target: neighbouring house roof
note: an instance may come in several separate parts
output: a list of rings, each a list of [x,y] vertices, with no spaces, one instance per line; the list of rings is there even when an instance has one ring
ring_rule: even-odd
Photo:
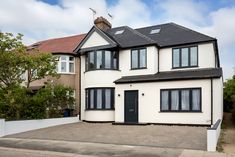
[[[80,43],[86,35],[87,34],[79,34],[81,35],[77,35],[65,37],[52,39],[41,41],[33,44],[29,46],[29,50],[31,48],[38,48],[40,51],[54,53],[70,53],[74,54],[74,50]]]
[[[175,80],[179,80],[196,79],[217,78],[220,78],[222,75],[222,69],[220,68],[206,68],[202,69],[197,69],[189,70],[175,71],[159,72],[159,73],[151,75],[141,75],[129,76],[125,76],[115,81],[113,82],[117,84],[125,83],[129,83],[148,82],[167,81]]]

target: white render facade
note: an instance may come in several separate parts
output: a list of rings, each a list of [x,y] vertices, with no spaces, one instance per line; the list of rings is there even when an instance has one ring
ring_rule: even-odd
[[[218,119],[222,119],[223,107],[223,101],[222,97],[223,93],[223,85],[222,75],[211,71],[219,71],[219,61],[215,47],[215,40],[210,41],[191,43],[162,47],[158,45],[150,44],[136,46],[125,48],[121,47],[119,43],[116,45],[110,42],[117,42],[98,28],[94,26],[80,45],[77,50],[80,55],[81,65],[81,120],[95,122],[135,123],[179,124],[200,125],[213,125]],[[109,50],[112,56],[118,54],[118,57],[109,61],[107,56],[110,56]],[[173,68],[179,64],[189,64],[194,66],[181,67]],[[137,65],[137,69],[132,67]],[[125,28],[123,33],[127,32]],[[110,64],[105,65],[108,61]],[[136,59],[133,55],[137,55]],[[184,61],[185,57],[188,61]],[[98,65],[100,59],[100,64]]]

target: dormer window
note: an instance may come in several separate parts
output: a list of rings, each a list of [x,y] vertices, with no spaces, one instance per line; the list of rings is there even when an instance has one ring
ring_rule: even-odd
[[[87,53],[86,58],[86,71],[93,70],[98,70],[107,69],[114,70],[118,69],[118,53],[115,51],[101,50],[97,50],[99,51],[92,51]]]

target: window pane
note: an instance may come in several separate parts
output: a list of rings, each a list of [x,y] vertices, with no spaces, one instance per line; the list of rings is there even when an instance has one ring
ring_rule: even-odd
[[[90,95],[89,100],[90,98],[90,105],[89,103],[90,107],[88,108],[93,109],[94,109],[94,90],[92,88],[90,91]]]
[[[184,110],[189,110],[190,109],[189,106],[189,102],[190,104],[189,99],[189,90],[182,90],[181,93],[181,109]]]
[[[95,68],[94,56],[94,52],[90,52],[89,55],[89,65],[88,69],[91,70]]]
[[[65,60],[64,61],[66,60],[66,56],[61,56],[61,60]]]
[[[177,90],[172,90],[171,93],[171,110],[179,110],[179,91]]]
[[[188,51],[188,48],[182,48],[181,51],[181,56],[182,54],[181,58],[182,56],[181,62],[182,60],[182,66],[189,66],[189,61],[188,63],[189,59],[188,53],[189,55]]]
[[[74,57],[69,57],[69,61],[74,61]]]
[[[132,50],[131,55],[131,65],[132,63],[131,68],[138,68],[138,51],[136,50]]]
[[[179,67],[180,65],[180,60],[179,53],[179,49],[173,49],[173,67]]]
[[[197,64],[197,58],[198,60],[197,55],[197,47],[191,47],[190,50],[190,56],[191,64],[190,62],[191,66],[196,66]]]
[[[97,109],[102,109],[102,89],[97,89]]]
[[[200,110],[200,90],[198,89],[193,89],[192,92],[192,110]]]
[[[105,51],[105,68],[110,69],[111,67],[111,52],[109,51]]]
[[[113,52],[113,68],[116,69],[117,69],[118,57],[118,53],[117,52]]]
[[[105,109],[111,109],[111,89],[105,89]]]
[[[66,62],[61,62],[61,72],[66,72]]]
[[[69,72],[74,73],[74,63],[69,63]]]
[[[96,69],[101,69],[102,67],[102,51],[97,51],[96,54],[97,55],[96,62]]]
[[[168,102],[169,98],[169,92],[167,91],[162,91],[161,94],[162,98],[161,96],[161,102],[162,100],[161,105],[162,105],[161,108],[163,110],[169,110],[169,100]]]
[[[142,49],[139,51],[140,55],[139,53],[140,61],[140,68],[146,67],[146,49]]]

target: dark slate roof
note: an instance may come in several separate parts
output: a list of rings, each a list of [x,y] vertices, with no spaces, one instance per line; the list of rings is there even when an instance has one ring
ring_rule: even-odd
[[[212,41],[216,39],[200,33],[179,25],[174,23],[167,23],[165,24],[157,25],[153,26],[135,29],[133,29],[127,26],[118,27],[109,29],[105,33],[111,38],[118,43],[118,45],[122,48],[136,47],[137,46],[152,45],[154,44],[160,47],[164,47],[178,45],[194,43]],[[150,34],[150,30],[160,28],[160,32],[155,34]],[[114,33],[119,30],[123,30],[125,31],[121,34],[116,34]]]
[[[149,45],[153,45],[157,43],[152,39],[133,29],[127,26],[121,26],[123,27],[118,27],[110,29],[108,29],[105,33],[111,38],[118,43],[121,48],[126,48],[138,46]],[[123,33],[121,34],[114,34],[118,31],[120,31],[123,30]]]
[[[123,77],[115,81],[113,82],[117,84],[125,83],[129,83],[148,82],[166,81],[173,80],[178,80],[197,79],[214,78],[218,78],[222,76],[222,69],[220,68],[206,68],[202,69],[186,70],[177,71],[173,71],[161,72],[156,74],[150,75],[145,75],[127,76]]]

